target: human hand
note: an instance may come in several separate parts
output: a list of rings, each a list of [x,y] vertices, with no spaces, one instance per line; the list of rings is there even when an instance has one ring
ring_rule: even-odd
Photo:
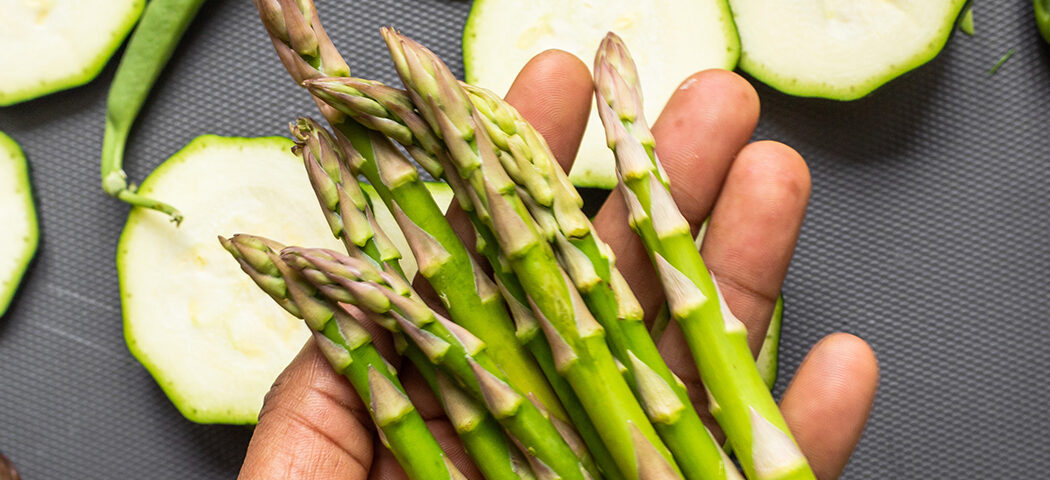
[[[21,480],[21,478],[14,466],[1,452],[0,454],[0,480]]]
[[[675,200],[695,229],[710,215],[710,224],[702,253],[734,312],[748,327],[753,351],[758,351],[793,251],[809,197],[810,179],[804,160],[790,148],[775,142],[748,143],[758,118],[758,95],[744,79],[728,71],[705,71],[688,78],[676,92],[652,128],[661,160],[669,175]],[[267,397],[241,472],[241,478],[291,478],[390,479],[405,478],[393,456],[379,443],[364,405],[345,379],[333,372],[311,340],[282,374]],[[818,343],[804,361],[781,402],[784,417],[819,478],[836,478],[846,463],[866,422],[877,383],[878,368],[872,351],[860,338],[836,333]],[[506,98],[541,132],[566,170],[574,157],[590,111],[592,86],[587,68],[572,55],[554,51],[541,54],[524,68]],[[601,237],[616,251],[617,263],[648,312],[655,312],[664,299],[644,249],[628,227],[626,211],[618,192],[614,192],[593,221]],[[400,367],[404,387],[445,451],[468,477],[479,478],[433,396],[417,372],[407,364]],[[679,330],[672,323],[659,344],[670,367],[686,382],[696,405],[705,412],[706,401],[691,357]],[[374,330],[377,346],[390,352],[388,335]],[[467,232],[471,226],[455,210],[449,217]]]

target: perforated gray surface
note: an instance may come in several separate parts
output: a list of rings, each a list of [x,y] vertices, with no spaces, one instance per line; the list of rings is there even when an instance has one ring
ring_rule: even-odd
[[[810,345],[833,330],[856,333],[874,344],[882,365],[882,384],[871,421],[844,479],[1026,478],[1050,472],[1050,416],[1044,409],[1050,396],[1050,294],[1050,187],[1050,53],[1032,28],[1029,2],[985,2],[976,7],[976,37],[957,36],[936,60],[861,101],[846,103],[788,97],[758,85],[764,109],[756,138],[778,139],[796,147],[811,163],[814,189],[810,210],[786,286],[787,310],[781,359],[784,372],[793,371]],[[128,209],[100,193],[98,173],[106,89],[113,73],[113,64],[90,85],[0,111],[0,128],[21,143],[30,159],[42,223],[42,245],[19,296],[0,324],[0,449],[13,459],[26,479],[230,478],[236,474],[250,435],[249,428],[195,425],[183,419],[125,348],[113,255]],[[128,151],[130,177],[139,179],[198,134],[284,135],[286,123],[297,114],[314,112],[310,101],[291,85],[273,53],[250,2],[214,0],[205,6],[142,114]],[[470,5],[462,0],[359,0],[352,3],[320,1],[321,15],[358,76],[394,81],[376,29],[393,24],[432,47],[459,72],[459,33]],[[1010,47],[1017,52],[993,77],[987,72]]]

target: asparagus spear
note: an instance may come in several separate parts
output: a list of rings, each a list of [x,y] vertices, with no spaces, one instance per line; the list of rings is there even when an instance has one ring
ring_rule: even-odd
[[[655,155],[654,140],[642,113],[642,96],[634,63],[621,40],[610,32],[602,42],[595,60],[595,92],[600,116],[605,126],[608,143],[615,153],[620,184],[630,215],[630,223],[641,238],[659,274],[668,298],[672,315],[680,325],[697,364],[711,400],[711,411],[725,431],[748,477],[754,479],[815,478],[800,450],[795,443],[777,406],[759,374],[747,342],[747,328],[732,314],[694,244],[690,227],[674,203],[668,188],[668,179]]]
[[[490,136],[501,150],[502,165],[512,164],[519,173],[515,179],[523,198],[550,198],[549,206],[538,200],[525,202],[534,218],[547,218],[550,225],[548,234],[561,262],[598,322],[604,327],[613,353],[625,367],[628,380],[662,439],[673,454],[686,479],[714,479],[739,478],[739,474],[706,428],[692,405],[685,385],[668,369],[643,321],[644,315],[640,305],[618,269],[608,246],[599,239],[576,201],[579,195],[557,164],[546,143],[514,108],[489,91],[476,87],[467,87],[473,103],[486,114],[480,116]]]
[[[364,193],[346,167],[345,154],[326,130],[311,119],[300,118],[290,129],[298,141],[295,150],[303,159],[314,190],[335,236],[343,240],[349,254],[363,261],[367,261],[402,281],[406,281],[398,261],[401,256],[378,225]],[[436,380],[433,367],[415,346],[406,344],[404,353],[415,365],[437,396],[467,451],[486,479],[507,479],[528,478],[532,475],[516,450],[508,445],[501,427],[489,413],[475,404],[453,385],[443,385]]]
[[[556,365],[575,390],[616,461],[622,474],[628,478],[647,478],[652,475],[679,475],[677,467],[620,373],[605,341],[603,328],[596,323],[566,274],[560,267],[549,244],[544,240],[516,188],[496,156],[495,148],[466,93],[440,60],[424,47],[388,29],[382,31],[400,76],[413,102],[434,131],[438,132],[451,155],[452,165],[472,194],[478,216],[494,233],[503,254],[520,281],[554,353]]]
[[[496,362],[507,374],[516,388],[533,396],[553,415],[563,420],[568,417],[536,362],[517,341],[512,322],[500,295],[478,291],[478,268],[419,178],[418,173],[383,136],[368,132],[364,127],[318,100],[322,113],[336,131],[336,139],[349,155],[347,164],[354,175],[364,175],[391,210],[402,213],[401,220],[413,224],[402,229],[423,233],[437,242],[444,253],[429,260],[428,270],[421,272],[443,300],[452,320],[467,328],[489,345]],[[311,0],[254,0],[261,18],[282,62],[298,85],[311,78],[349,76],[349,69],[325,32]]]
[[[429,360],[451,374],[476,400],[484,403],[492,414],[528,454],[536,472],[548,472],[556,478],[581,479],[588,477],[584,467],[588,460],[579,458],[545,414],[523,394],[510,386],[507,378],[488,355],[483,342],[465,330],[435,314],[408,286],[391,275],[382,273],[366,262],[326,250],[289,247],[283,250],[281,257],[313,284],[330,301],[351,303],[378,316],[377,323],[393,331],[404,333],[425,355]]]
[[[315,341],[333,368],[347,378],[364,403],[381,434],[380,438],[395,456],[410,478],[420,480],[441,479],[458,480],[463,478],[462,474],[450,463],[427,428],[424,421],[406,395],[393,369],[374,347],[370,335],[349,311],[319,296],[317,291],[282,260],[277,253],[283,246],[270,240],[246,235],[236,235],[230,239],[218,238],[225,249],[230,252],[255,283],[290,313],[305,320],[313,331]]]
[[[343,77],[311,79],[304,82],[309,91],[337,110],[371,129],[382,133],[398,142],[418,160],[424,156],[443,166],[443,177],[455,189],[457,198],[467,200],[461,202],[477,233],[477,248],[493,268],[497,283],[509,307],[517,328],[517,335],[537,360],[567,412],[570,419],[591,451],[597,463],[607,477],[620,478],[614,460],[570,385],[556,370],[551,349],[544,336],[538,334],[539,326],[530,309],[525,291],[500,251],[494,235],[473,209],[471,194],[450,165],[447,151],[429,125],[419,116],[406,92],[370,80]],[[530,154],[531,144],[542,143],[542,150],[553,163],[553,159],[543,139],[529,127],[532,135],[530,140],[516,139],[504,139],[501,148],[510,161]],[[535,182],[536,174],[520,173],[524,167],[536,172],[531,160],[529,164],[518,167],[505,163],[506,168],[529,180],[521,180],[542,189],[543,183]],[[493,120],[486,120],[486,126],[501,121],[493,116]],[[514,146],[523,146],[514,152]],[[487,116],[490,111],[480,110]]]
[[[289,128],[297,141],[294,150],[303,160],[313,188],[334,236],[342,240],[348,252],[357,258],[368,259],[399,275],[404,275],[397,262],[401,255],[376,222],[367,197],[360,187],[357,180],[347,167],[346,155],[327,131],[311,119],[301,118]]]
[[[516,447],[509,444],[501,426],[487,410],[471,397],[458,385],[430,363],[423,352],[416,346],[399,334],[395,334],[395,345],[399,353],[412,362],[436,396],[461,441],[486,480],[537,480],[523,455]]]

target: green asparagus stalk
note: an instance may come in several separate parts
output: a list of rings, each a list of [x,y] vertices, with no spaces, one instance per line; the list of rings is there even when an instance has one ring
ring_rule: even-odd
[[[298,142],[295,150],[303,159],[314,190],[331,227],[334,236],[343,240],[348,253],[356,258],[369,262],[402,281],[406,281],[398,261],[400,253],[377,224],[368,200],[357,181],[347,169],[345,155],[328,132],[314,121],[302,118],[290,128]],[[417,348],[409,344],[405,349],[408,357],[422,374],[440,400],[449,419],[477,467],[487,479],[508,479],[527,478],[532,475],[517,450],[508,444],[500,426],[491,415],[458,392],[458,387],[440,384],[436,379],[433,367]]]
[[[360,187],[357,178],[348,170],[346,156],[333,137],[322,127],[311,119],[301,118],[289,128],[297,141],[294,150],[303,160],[312,186],[334,236],[342,240],[349,254],[358,258],[369,260],[403,277],[398,261],[402,256],[377,224],[367,196]]]
[[[379,353],[374,346],[370,335],[350,312],[318,295],[317,291],[281,259],[278,253],[284,246],[270,240],[246,235],[236,235],[230,239],[220,237],[220,241],[226,250],[230,252],[253,281],[291,314],[303,319],[314,332],[314,339],[333,368],[348,379],[364,403],[381,434],[380,438],[395,456],[409,477],[420,480],[439,479],[459,480],[464,477],[448,460],[421,417],[406,395],[393,368]]]
[[[697,364],[709,395],[711,412],[725,431],[747,476],[752,479],[796,479],[815,478],[758,371],[747,341],[746,327],[732,314],[694,244],[690,227],[671,198],[667,177],[655,155],[654,140],[642,112],[642,97],[634,64],[621,40],[611,33],[603,40],[595,61],[595,90],[599,113],[605,126],[608,143],[615,153],[620,184],[630,215],[630,223],[644,243],[661,278],[673,318],[679,323]]]
[[[311,79],[305,82],[306,87],[316,96],[340,112],[400,143],[415,159],[428,158],[442,166],[445,180],[456,189],[456,197],[467,201],[461,202],[477,233],[477,248],[493,268],[497,283],[509,307],[517,329],[517,335],[537,360],[567,412],[569,417],[592,453],[596,462],[608,478],[620,478],[615,462],[580,402],[568,383],[556,370],[551,349],[544,336],[538,335],[539,325],[531,311],[523,288],[499,249],[495,236],[474,211],[470,193],[449,163],[448,152],[431,128],[416,112],[406,92],[370,80],[343,77]],[[523,145],[518,156],[528,155],[530,146],[522,140],[504,140],[506,155],[511,155],[512,146]],[[532,129],[534,139],[527,143],[542,142],[542,138]],[[542,143],[544,152],[552,159],[546,144]],[[534,170],[531,163],[523,167]]]
[[[422,46],[388,29],[383,32],[400,76],[414,104],[434,131],[439,133],[450,154],[454,168],[472,194],[478,216],[494,233],[502,252],[527,293],[529,301],[553,351],[556,366],[574,388],[625,477],[632,479],[668,474],[679,476],[678,468],[622,376],[606,343],[603,328],[595,322],[572,282],[558,264],[551,247],[543,238],[512,180],[496,156],[496,150],[468,96],[441,61]]]
[[[484,403],[492,414],[529,455],[534,470],[566,479],[585,479],[588,474],[584,467],[588,462],[585,450],[583,459],[579,458],[554,425],[530,399],[510,385],[506,376],[489,356],[483,342],[464,329],[436,314],[412,292],[410,287],[392,276],[379,271],[366,262],[326,250],[289,247],[282,252],[281,258],[295,268],[331,301],[350,303],[384,318],[376,320],[380,325],[405,335],[425,354],[426,358],[452,375],[476,400]],[[591,475],[598,475],[592,468]]]
[[[628,380],[660,436],[672,453],[687,479],[713,479],[740,478],[736,468],[723,452],[692,406],[686,387],[670,370],[661,356],[643,321],[644,314],[640,305],[618,269],[610,248],[599,239],[576,201],[579,196],[542,138],[515,109],[491,92],[477,87],[468,87],[473,103],[484,113],[480,116],[490,137],[499,148],[502,165],[512,165],[517,175],[512,175],[527,206],[533,217],[547,219],[547,234],[561,262],[596,319],[604,328],[613,354],[625,367]],[[548,206],[535,199],[549,199]]]
[[[428,268],[420,271],[442,299],[452,320],[470,330],[489,346],[497,363],[507,374],[516,388],[533,396],[553,415],[565,421],[567,415],[536,362],[516,339],[513,323],[500,294],[479,290],[480,271],[419,178],[418,173],[382,135],[372,133],[356,122],[318,100],[319,108],[336,132],[335,137],[349,157],[347,163],[352,174],[364,176],[391,210],[402,213],[401,217],[412,224],[408,229],[435,240],[441,251],[434,257],[423,259]],[[349,76],[349,70],[322,27],[312,0],[254,0],[281,61],[298,85],[311,78]]]
[[[433,365],[419,348],[407,340],[400,334],[395,334],[395,345],[399,353],[412,362],[438,399],[450,422],[464,446],[486,480],[537,480],[526,459],[516,447],[509,444],[501,426],[487,410],[471,397],[458,385]]]

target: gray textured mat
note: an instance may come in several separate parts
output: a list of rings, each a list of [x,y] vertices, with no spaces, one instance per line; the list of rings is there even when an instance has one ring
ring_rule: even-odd
[[[880,355],[883,377],[873,419],[844,478],[1024,478],[1050,470],[1050,414],[1045,413],[1050,386],[1050,294],[1050,187],[1050,52],[1032,28],[1029,2],[986,2],[976,6],[976,37],[956,36],[938,59],[861,101],[848,103],[792,98],[758,85],[764,108],[756,138],[778,139],[794,146],[809,160],[815,181],[812,203],[786,287],[787,311],[782,362],[785,372],[793,371],[810,345],[829,332],[848,331],[868,339]],[[41,249],[18,298],[0,325],[0,449],[15,461],[26,479],[230,478],[236,473],[251,432],[247,428],[195,425],[183,420],[124,346],[113,254],[128,209],[101,194],[97,172],[106,92],[113,65],[90,85],[0,111],[0,128],[21,143],[30,158],[43,228]],[[128,152],[128,174],[139,180],[198,134],[284,135],[287,120],[314,110],[308,99],[291,85],[271,49],[250,2],[219,0],[207,4],[141,116]],[[353,6],[323,0],[319,8],[338,46],[356,56],[349,60],[357,75],[394,81],[376,30],[382,25],[396,25],[454,63],[459,56],[459,30],[470,6],[466,1],[353,1]],[[1017,52],[993,77],[987,72],[1010,47]]]

